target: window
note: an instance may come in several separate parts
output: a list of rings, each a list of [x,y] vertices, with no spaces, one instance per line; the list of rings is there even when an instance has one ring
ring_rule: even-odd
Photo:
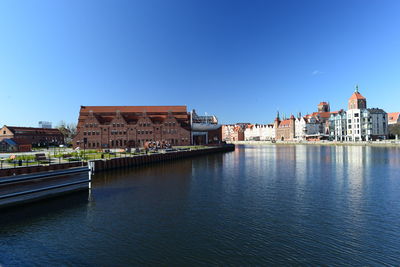
[[[116,127],[116,125],[117,124],[113,123],[113,127]]]
[[[351,123],[351,119],[348,119],[348,123]]]
[[[360,114],[356,113],[355,112],[354,117],[358,118],[356,117],[359,117],[359,115]]]
[[[4,136],[6,133],[5,129],[3,132]]]

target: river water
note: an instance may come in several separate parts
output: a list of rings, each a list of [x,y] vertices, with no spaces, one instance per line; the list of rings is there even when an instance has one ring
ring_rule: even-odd
[[[144,265],[148,266],[245,265],[308,265],[353,266],[400,265],[400,147],[328,146],[272,146],[237,146],[235,152],[217,154],[135,168],[96,174],[90,193],[79,193],[39,203],[0,212],[0,266],[123,266]]]

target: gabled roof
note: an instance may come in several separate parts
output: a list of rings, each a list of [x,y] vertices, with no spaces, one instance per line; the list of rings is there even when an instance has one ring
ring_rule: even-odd
[[[367,99],[363,96],[357,91],[355,91],[351,96],[349,99],[350,100],[356,99],[357,100],[363,100]]]
[[[171,112],[175,113],[175,112],[179,113],[183,112],[186,113],[187,111],[187,107],[185,106],[81,106],[81,113],[92,111],[94,112],[92,113],[116,113],[114,112],[119,111],[122,113],[140,113],[144,112],[149,113],[166,113]]]
[[[400,112],[394,112],[392,113],[388,113],[388,118],[389,122],[398,122],[400,118]]]

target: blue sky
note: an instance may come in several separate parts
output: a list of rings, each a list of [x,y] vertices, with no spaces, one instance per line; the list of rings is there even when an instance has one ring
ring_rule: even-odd
[[[83,1],[5,0],[0,2],[0,95],[1,103],[0,124],[35,126],[39,120],[76,122],[80,105],[185,105],[202,113],[216,114],[222,123],[244,122],[265,123],[273,121],[277,110],[287,115],[315,111],[319,101],[330,101],[332,110],[345,108],[355,84],[359,84],[361,93],[367,98],[369,107],[380,107],[389,112],[400,111],[400,1],[327,1],[243,1],[203,0]]]

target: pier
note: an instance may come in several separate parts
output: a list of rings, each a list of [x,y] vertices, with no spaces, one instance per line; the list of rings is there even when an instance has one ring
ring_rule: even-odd
[[[4,178],[0,179],[0,208],[36,201],[42,199],[60,195],[90,188],[91,176],[90,172],[87,166],[83,167],[80,167],[63,170],[59,170],[40,173],[19,175]]]

